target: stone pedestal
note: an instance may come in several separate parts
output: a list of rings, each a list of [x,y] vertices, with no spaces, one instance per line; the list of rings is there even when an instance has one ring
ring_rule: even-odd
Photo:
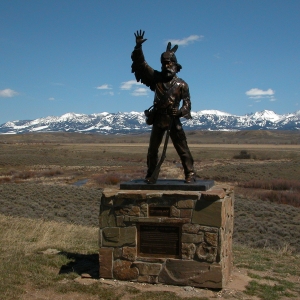
[[[223,288],[226,284],[232,271],[232,245],[234,196],[233,187],[226,185],[216,185],[205,191],[155,190],[121,190],[105,189],[102,196],[100,208],[100,218],[99,245],[100,277],[105,278],[152,283],[161,283],[175,285],[186,285],[207,288]]]

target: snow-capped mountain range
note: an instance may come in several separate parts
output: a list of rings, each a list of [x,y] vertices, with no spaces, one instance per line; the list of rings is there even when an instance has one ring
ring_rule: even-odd
[[[105,112],[87,115],[85,114],[67,113],[58,117],[50,116],[33,120],[22,120],[10,121],[0,125],[0,134],[16,134],[34,132],[75,132],[90,133],[113,134],[141,133],[151,131],[151,126],[146,125],[145,121],[144,112],[127,112],[109,113]],[[296,112],[282,115],[279,115],[272,111],[266,110],[241,116],[234,115],[216,110],[203,110],[196,112],[192,112],[192,119],[188,120],[182,119],[182,123],[185,130],[208,130],[223,131],[246,130],[300,130],[300,110]]]

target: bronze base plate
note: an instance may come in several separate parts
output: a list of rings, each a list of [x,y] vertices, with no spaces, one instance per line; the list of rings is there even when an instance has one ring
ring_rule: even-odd
[[[130,181],[121,183],[120,186],[120,190],[170,190],[193,191],[205,191],[211,188],[214,184],[214,180],[197,180],[191,183],[185,183],[184,180],[174,179],[158,179],[155,184],[150,184],[145,182],[144,179],[135,179]]]

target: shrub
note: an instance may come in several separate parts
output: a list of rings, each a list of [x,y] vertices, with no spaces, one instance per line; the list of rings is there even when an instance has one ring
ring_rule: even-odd
[[[300,191],[300,182],[296,180],[276,179],[272,179],[274,180],[250,180],[245,182],[239,183],[239,186],[246,188],[265,189],[269,190],[284,191],[282,190],[291,191]]]
[[[271,202],[274,202],[282,204],[286,204],[291,205],[295,207],[300,207],[300,194],[296,192],[282,191],[267,191],[269,192],[261,193],[261,194],[260,198],[263,200],[267,200]]]
[[[116,185],[120,183],[121,180],[122,182],[121,176],[118,174],[114,174],[115,173],[111,174],[97,174],[92,177],[93,180],[99,185],[107,184],[108,185]]]
[[[61,170],[57,169],[51,169],[49,170],[48,170],[41,172],[41,175],[47,177],[52,177],[57,175],[61,175],[64,173]]]
[[[246,152],[248,151],[244,150],[241,150],[239,155],[236,155],[232,157],[235,159],[250,159],[251,157],[251,155]]]
[[[5,172],[1,172],[1,175],[10,176],[11,176],[17,173],[19,171],[12,169],[9,170]]]
[[[7,183],[11,181],[11,178],[6,176],[5,177],[1,177],[0,180],[0,184],[3,183]]]
[[[19,179],[28,179],[33,177],[37,174],[33,171],[27,170],[26,171],[22,171],[17,173],[13,175],[13,178],[14,180]]]

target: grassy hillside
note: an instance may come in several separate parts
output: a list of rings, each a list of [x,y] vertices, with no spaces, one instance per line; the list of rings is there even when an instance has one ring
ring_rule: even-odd
[[[218,291],[147,285],[98,280],[98,214],[102,188],[112,186],[117,187],[121,181],[145,177],[148,135],[124,136],[107,136],[57,133],[0,136],[0,282],[0,299],[196,299],[275,299],[300,298],[300,183],[300,148],[296,144],[299,138],[294,132],[253,132],[231,133],[187,132],[198,177],[213,179],[217,182],[227,182],[235,186],[235,205],[234,252],[235,272],[228,288]],[[162,167],[160,178],[183,178],[183,171],[176,153],[170,143],[167,153],[167,158]],[[243,279],[244,286],[238,283]]]
[[[300,144],[300,137],[298,131],[289,131],[265,130],[257,131],[253,130],[237,131],[233,132],[213,131],[188,130],[185,132],[190,143],[211,144],[239,144],[237,143],[246,144]],[[6,142],[7,143],[34,143],[38,142],[51,143],[143,143],[148,142],[150,133],[140,134],[116,135],[88,134],[76,133],[51,132],[49,133],[30,133],[14,135],[0,135],[0,143]]]

